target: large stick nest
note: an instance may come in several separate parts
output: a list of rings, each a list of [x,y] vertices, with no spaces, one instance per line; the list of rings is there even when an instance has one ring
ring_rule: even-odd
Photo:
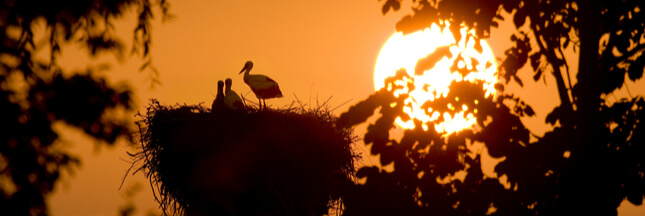
[[[133,155],[136,167],[144,172],[151,182],[157,200],[165,213],[195,215],[323,215],[338,201],[354,173],[354,160],[358,157],[352,148],[355,137],[350,129],[344,129],[336,126],[336,119],[325,106],[307,109],[301,107],[262,111],[252,108],[242,111],[222,110],[212,111],[199,105],[193,106],[184,105],[164,106],[153,100],[139,124],[142,145],[140,151]]]

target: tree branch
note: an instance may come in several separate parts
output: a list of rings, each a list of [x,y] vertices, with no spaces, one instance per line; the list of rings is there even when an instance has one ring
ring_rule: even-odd
[[[571,102],[568,94],[568,90],[564,82],[560,66],[562,60],[558,58],[555,54],[553,49],[546,49],[544,44],[542,44],[541,38],[542,34],[540,32],[537,28],[537,22],[531,22],[531,28],[534,33],[536,37],[536,42],[538,45],[541,52],[546,56],[548,64],[553,68],[553,74],[556,79],[556,82],[561,102],[561,107],[565,113],[570,113],[573,111]],[[569,123],[568,117],[566,121],[564,118],[570,115],[566,114],[562,115],[561,123]],[[538,20],[536,17],[531,16],[531,21]]]
[[[566,60],[567,59],[564,59],[563,64],[566,70],[566,72],[568,83],[569,84],[567,88],[568,88],[568,91],[566,92],[570,93],[573,85],[570,78],[570,69]],[[561,46],[558,46],[558,50],[561,56],[564,58],[564,54]],[[571,94],[571,98],[575,103],[575,97]],[[559,43],[559,40],[558,41]]]

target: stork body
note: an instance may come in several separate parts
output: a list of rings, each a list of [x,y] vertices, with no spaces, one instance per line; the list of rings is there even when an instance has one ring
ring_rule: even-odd
[[[215,112],[217,110],[221,110],[224,106],[225,97],[224,92],[224,82],[220,80],[218,82],[217,94],[215,99],[212,104],[211,108],[211,112]]]
[[[245,108],[242,100],[236,92],[231,89],[232,85],[232,80],[228,77],[225,82],[225,93],[224,104],[225,104],[227,108],[235,110],[240,110]]]
[[[260,107],[262,108],[262,101],[264,101],[264,108],[266,108],[266,99],[275,98],[279,98],[283,97],[281,90],[280,90],[277,82],[270,78],[264,75],[258,74],[248,74],[253,67],[253,63],[251,61],[247,61],[244,67],[239,74],[244,73],[244,81],[251,89],[258,99]]]

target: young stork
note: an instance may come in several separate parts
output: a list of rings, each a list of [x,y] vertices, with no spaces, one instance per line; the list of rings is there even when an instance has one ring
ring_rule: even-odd
[[[240,110],[244,109],[244,105],[242,100],[236,92],[231,89],[232,85],[232,79],[228,78],[225,81],[225,96],[224,103],[228,109],[236,110]]]
[[[255,74],[251,75],[249,73],[253,66],[253,62],[247,61],[244,66],[240,73],[240,74],[244,72],[243,80],[251,89],[258,99],[260,107],[261,108],[266,108],[266,99],[275,98],[279,98],[283,97],[281,90],[280,90],[277,82],[270,78],[264,75],[259,74]],[[264,107],[262,105],[262,101],[264,101]]]
[[[215,112],[217,110],[221,110],[224,106],[225,97],[224,94],[224,82],[220,80],[218,82],[217,94],[215,99],[212,104],[211,108],[211,112]]]

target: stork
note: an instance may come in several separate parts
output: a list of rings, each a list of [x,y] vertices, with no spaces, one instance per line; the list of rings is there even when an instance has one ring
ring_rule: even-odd
[[[259,74],[255,74],[251,75],[249,73],[253,66],[253,61],[246,61],[244,68],[238,73],[240,74],[244,72],[244,76],[243,80],[251,89],[258,99],[259,101],[260,108],[262,108],[262,101],[264,101],[264,108],[266,108],[266,99],[275,98],[279,98],[283,97],[282,93],[279,88],[278,83],[272,79],[264,75]]]
[[[225,104],[227,108],[231,109],[236,110],[244,109],[244,105],[242,100],[236,92],[231,89],[232,85],[232,79],[228,78],[225,81],[225,95],[224,104]]]
[[[224,95],[224,82],[220,80],[218,82],[217,94],[215,99],[212,104],[211,108],[211,112],[213,112],[217,110],[222,110],[220,109],[224,107],[225,96]]]

